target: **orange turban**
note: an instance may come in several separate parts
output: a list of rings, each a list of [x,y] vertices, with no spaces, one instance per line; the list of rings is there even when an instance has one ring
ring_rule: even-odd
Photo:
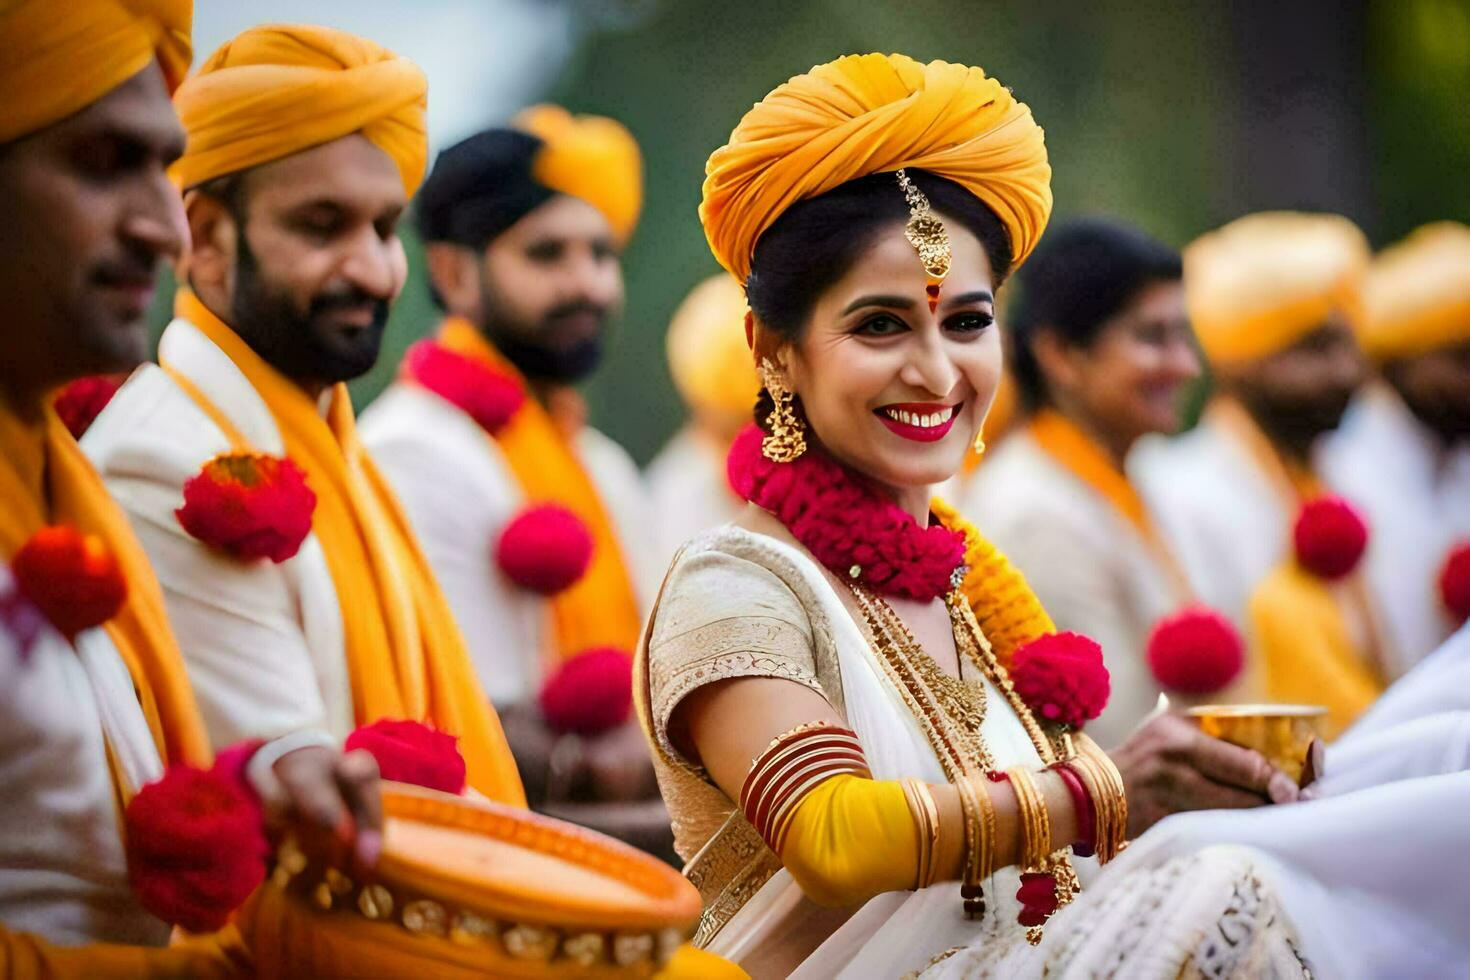
[[[860,177],[911,166],[954,181],[974,194],[995,213],[1009,234],[1014,268],[1020,265],[1036,245],[1052,211],[1051,174],[1042,133],[1028,107],[980,69],[938,61],[924,65],[902,55],[848,55],[789,80],[752,108],[707,164],[700,215],[716,260],[744,284],[758,239],[788,207]]]
[[[1334,310],[1344,313],[1355,328],[1362,316],[1361,287],[1371,254],[1362,232],[1347,218],[1334,215],[1287,212],[1266,212],[1243,217],[1197,239],[1184,250],[1184,276],[1188,311],[1205,355],[1215,364],[1248,361],[1282,351],[1319,327]]]
[[[743,322],[747,307],[742,288],[728,275],[722,272],[698,284],[676,309],[667,334],[668,359],[675,386],[695,416],[732,437],[741,426],[750,422],[760,387],[753,356],[746,342]]]
[[[156,57],[172,92],[182,81],[191,57],[192,0],[67,0],[64,11],[56,0],[3,0],[0,4],[0,101],[5,106],[0,118],[0,145],[51,125],[78,112],[141,72]]]
[[[1388,359],[1425,353],[1448,346],[1470,342],[1470,226],[1447,221],[1423,226],[1401,242],[1384,250],[1370,269],[1364,289],[1365,318],[1360,337],[1365,350],[1376,359]]]
[[[422,179],[427,159],[426,112],[427,80],[418,66],[368,40],[330,28],[308,25],[272,25],[250,29],[222,46],[180,88],[174,99],[187,135],[187,151],[171,171],[179,186],[188,188],[217,177],[248,169],[359,132],[384,152],[397,164],[406,193],[411,196]]]
[[[641,154],[636,140],[622,124],[610,118],[590,115],[574,116],[559,106],[543,104],[526,109],[513,120],[511,126],[540,139],[544,145],[536,155],[530,176],[549,190],[586,200],[604,214],[618,242],[626,243],[634,231],[641,211],[643,191]]]

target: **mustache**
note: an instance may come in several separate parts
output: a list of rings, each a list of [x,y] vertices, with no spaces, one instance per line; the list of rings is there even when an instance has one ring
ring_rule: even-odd
[[[373,327],[380,328],[386,324],[391,308],[388,300],[371,294],[360,288],[348,285],[327,290],[313,297],[307,311],[308,317],[314,319],[336,312],[346,310],[356,310],[371,306],[373,313]]]
[[[153,283],[156,279],[161,258],[147,249],[136,246],[124,246],[121,254],[101,260],[94,266],[91,276],[92,281],[110,285],[117,284]]]
[[[572,317],[584,314],[590,314],[598,317],[599,321],[605,320],[609,314],[609,310],[607,306],[586,300],[574,300],[552,308],[543,318],[545,324],[550,325]]]

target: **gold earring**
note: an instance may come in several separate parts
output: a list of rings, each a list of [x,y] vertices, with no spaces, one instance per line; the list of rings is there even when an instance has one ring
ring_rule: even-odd
[[[789,389],[780,375],[767,361],[761,360],[759,368],[764,386],[771,396],[774,407],[767,417],[768,434],[762,440],[762,453],[770,461],[780,463],[790,463],[799,458],[806,450],[804,426],[793,407],[794,393]]]
[[[976,455],[982,455],[985,453],[987,446],[983,436],[983,429],[976,437],[973,445],[974,451]]]

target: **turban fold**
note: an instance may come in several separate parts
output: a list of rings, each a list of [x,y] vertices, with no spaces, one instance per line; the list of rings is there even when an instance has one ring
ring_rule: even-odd
[[[849,55],[790,79],[753,107],[707,163],[700,214],[714,257],[742,283],[748,278],[752,256],[760,236],[795,202],[815,197],[853,179],[907,167],[922,169],[961,185],[994,211],[1010,237],[1013,268],[1019,266],[1035,246],[1051,214],[1050,170],[1042,132],[1027,107],[981,69],[938,61],[922,64],[902,55]]]
[[[187,70],[191,56],[192,0],[68,0],[64,5],[52,0],[0,0],[0,100],[5,108],[0,117],[0,144],[25,136],[75,114],[144,70],[156,57],[171,92],[178,87]]]
[[[271,25],[250,29],[223,45],[180,88],[174,99],[187,135],[187,151],[171,171],[177,183],[185,188],[277,160],[358,132],[393,159],[410,197],[422,179],[427,157],[426,77],[414,63],[363,38],[330,28],[308,25]]]
[[[1334,310],[1343,314],[1356,329],[1362,318],[1362,282],[1371,254],[1362,232],[1347,217],[1289,212],[1265,212],[1243,217],[1197,239],[1184,250],[1184,275],[1187,307],[1196,333],[1208,359],[1217,364],[1247,361],[1279,352],[1319,328]]]
[[[1411,356],[1470,341],[1470,226],[1447,221],[1423,226],[1401,242],[1384,250],[1371,267],[1364,288],[1364,320],[1359,337],[1368,354],[1379,359]]]
[[[573,115],[557,105],[538,105],[521,112],[511,125],[540,139],[544,145],[533,162],[531,174],[536,181],[551,190],[587,201],[603,213],[620,243],[626,243],[633,233],[641,211],[643,190],[641,153],[633,136],[622,124],[610,118],[590,115]]]
[[[720,272],[697,285],[674,312],[667,336],[667,350],[673,382],[686,403],[697,415],[733,433],[749,422],[761,386],[744,332],[744,318],[747,306],[742,288],[728,275]]]

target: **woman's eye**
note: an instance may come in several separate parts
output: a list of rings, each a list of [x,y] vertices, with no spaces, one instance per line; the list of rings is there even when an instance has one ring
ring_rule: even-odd
[[[908,330],[907,325],[897,318],[887,315],[879,315],[866,320],[856,329],[856,333],[868,336],[890,336]]]
[[[957,315],[949,319],[946,324],[947,328],[956,332],[971,333],[982,331],[993,324],[994,320],[993,315],[982,313],[967,313]]]

